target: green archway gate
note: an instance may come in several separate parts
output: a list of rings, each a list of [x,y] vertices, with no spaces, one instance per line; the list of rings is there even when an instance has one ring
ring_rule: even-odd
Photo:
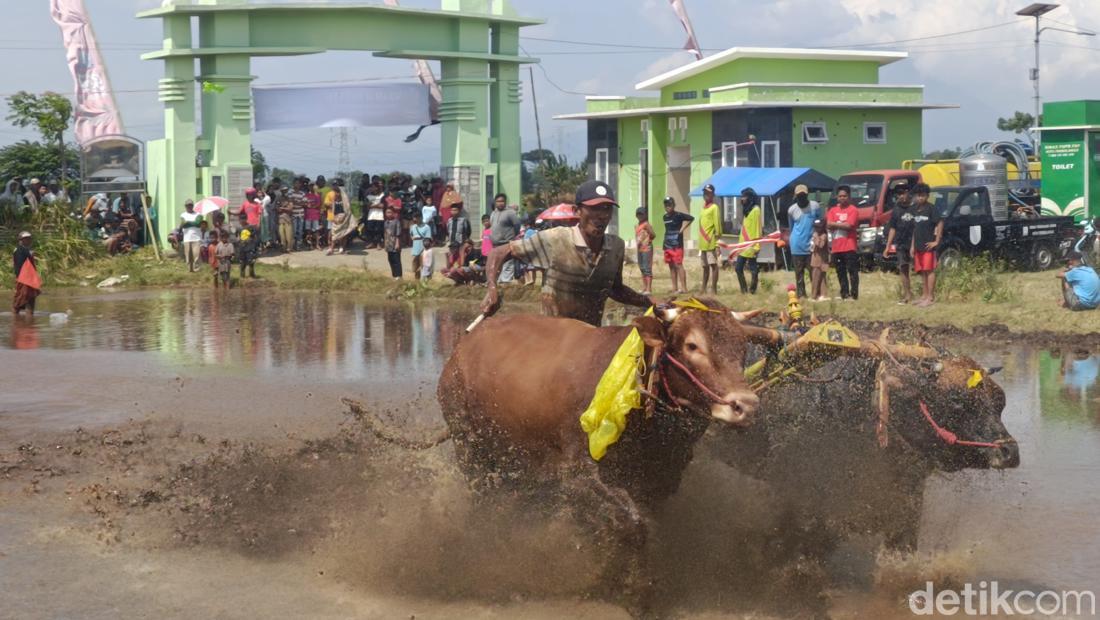
[[[442,10],[411,9],[370,4],[254,4],[239,0],[195,0],[138,13],[139,18],[161,18],[163,25],[163,49],[142,55],[143,60],[164,60],[165,75],[159,84],[160,101],[164,104],[165,138],[147,143],[149,190],[158,208],[161,238],[176,224],[186,198],[220,193],[235,202],[243,197],[234,194],[251,175],[251,57],[316,54],[331,50],[364,50],[384,58],[438,60],[441,64],[441,168],[477,181],[479,190],[466,197],[468,207],[475,212],[483,208],[483,195],[501,190],[518,199],[520,188],[520,64],[536,61],[519,55],[519,28],[543,22],[516,16],[507,0],[442,0]],[[203,92],[199,85],[204,82],[218,83],[220,92]],[[196,95],[201,91],[201,127],[196,127]]]

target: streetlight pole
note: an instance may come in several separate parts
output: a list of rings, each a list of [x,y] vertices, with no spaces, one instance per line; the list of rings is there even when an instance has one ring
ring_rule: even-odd
[[[1061,6],[1057,4],[1041,3],[1034,3],[1016,12],[1016,15],[1034,18],[1035,22],[1034,47],[1035,65],[1030,71],[1030,78],[1033,82],[1034,92],[1034,119],[1035,127],[1039,126],[1041,111],[1040,70],[1040,36],[1043,31],[1052,30],[1085,36],[1095,36],[1096,33],[1085,30],[1073,30],[1051,26],[1040,27],[1041,16]]]

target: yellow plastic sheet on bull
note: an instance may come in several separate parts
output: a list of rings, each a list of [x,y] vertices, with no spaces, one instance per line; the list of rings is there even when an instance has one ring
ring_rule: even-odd
[[[581,427],[588,434],[590,455],[598,462],[606,454],[608,447],[618,441],[626,426],[629,412],[641,407],[641,395],[639,391],[639,378],[644,372],[644,344],[637,330],[633,329],[615,354],[597,386],[595,394],[590,404],[580,418]]]

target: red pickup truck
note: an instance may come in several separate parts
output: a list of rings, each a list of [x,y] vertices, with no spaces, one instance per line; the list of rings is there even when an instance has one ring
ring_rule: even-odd
[[[836,185],[848,185],[851,189],[851,202],[856,205],[859,213],[859,225],[877,227],[885,225],[889,218],[889,213],[892,206],[892,191],[898,184],[907,183],[911,188],[921,181],[920,173],[912,170],[890,169],[853,172],[841,176]]]

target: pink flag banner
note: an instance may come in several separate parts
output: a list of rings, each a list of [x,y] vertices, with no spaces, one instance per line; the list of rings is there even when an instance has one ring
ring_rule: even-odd
[[[684,0],[669,0],[673,10],[677,15],[687,34],[688,38],[683,49],[689,51],[694,54],[697,60],[701,60],[703,57],[695,32],[688,16],[686,8],[684,4]]]
[[[413,60],[416,75],[422,84],[428,87],[430,95],[430,117],[433,122],[438,121],[439,113],[439,109],[442,99],[441,90],[435,77],[427,61],[423,60]],[[395,7],[399,6],[398,0],[384,0],[385,5]]]
[[[98,137],[109,135],[120,135],[124,133],[122,121],[114,99],[110,84],[87,13],[82,0],[50,0],[50,14],[61,30],[68,63],[75,82],[74,129],[77,142],[82,145]]]

